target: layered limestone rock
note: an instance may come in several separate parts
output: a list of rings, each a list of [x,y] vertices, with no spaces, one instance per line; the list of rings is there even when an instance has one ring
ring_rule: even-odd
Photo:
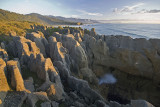
[[[33,85],[34,81],[32,77],[30,77],[26,80],[24,80],[24,84],[26,89],[32,92],[34,92],[35,91],[34,84]]]
[[[53,99],[55,100],[59,100],[63,99],[63,96],[64,92],[60,77],[59,76],[58,72],[57,72],[52,63],[50,58],[45,59],[42,54],[38,54],[35,58],[33,55],[31,55],[29,65],[28,63],[28,67],[29,67],[31,71],[36,72],[38,77],[46,82],[43,84],[42,85],[39,89],[40,90],[47,91],[48,89],[48,95],[52,97],[53,96],[52,100]]]
[[[50,37],[49,40],[49,46],[50,54],[49,54],[53,62],[56,61],[60,61],[66,65],[67,67],[67,63],[66,60],[68,59],[67,52],[66,48],[63,47],[61,42],[57,42],[56,38],[54,37]]]
[[[1,58],[0,59],[0,93],[2,91],[6,91],[10,90],[7,80],[6,73],[7,75],[6,71],[7,72],[6,68],[6,64],[4,60]]]
[[[26,36],[26,38],[31,40],[31,41],[36,43],[36,45],[40,50],[40,52],[44,55],[42,56],[46,57],[46,51],[47,47],[46,47],[48,44],[48,42],[44,36],[43,33],[38,32],[40,33],[32,32],[30,35],[29,32]]]
[[[32,54],[30,57],[30,61],[28,63],[28,67],[29,67],[31,71],[36,72],[38,77],[43,80],[46,81],[56,82],[60,82],[60,78],[57,72],[52,63],[50,58],[44,58],[42,54],[38,54],[35,56]]]
[[[6,61],[8,60],[8,55],[6,51],[4,50],[6,49],[2,49],[0,46],[0,58],[1,58]]]
[[[16,104],[16,106],[22,105],[23,102],[32,107],[37,106],[36,104],[40,103],[39,106],[54,106],[54,104],[61,106],[92,107],[108,107],[108,105],[112,107],[121,107],[146,106],[153,106],[144,100],[147,100],[156,106],[160,105],[159,101],[160,97],[159,87],[160,79],[160,40],[156,39],[152,39],[148,40],[144,39],[133,39],[129,37],[119,36],[109,36],[97,35],[94,28],[90,32],[81,29],[63,28],[49,37],[47,41],[43,34],[39,32],[35,32],[27,34],[26,37],[13,37],[13,41],[11,41],[7,47],[8,54],[15,58],[19,58],[22,69],[27,68],[25,73],[22,70],[23,77],[28,76],[24,82],[21,73],[21,68],[17,61],[11,60],[7,62],[8,71],[4,70],[7,63],[3,62],[8,60],[7,52],[3,49],[0,49],[0,72],[0,86],[5,86],[5,88],[0,88],[0,91],[8,91],[9,89],[8,83],[6,77],[11,79],[11,86],[17,90],[15,91],[26,91],[26,89],[30,90],[32,93],[20,96],[11,92],[12,97],[6,98],[12,101],[6,104],[12,105]],[[109,84],[109,80],[105,80],[102,82],[108,84],[102,84],[98,86],[98,77],[101,80],[106,73],[112,74],[116,80],[116,84]],[[39,84],[32,82],[39,79],[44,82]],[[21,100],[17,100],[18,102],[13,103],[16,98],[22,98]],[[134,101],[131,99],[146,99],[142,100]],[[4,102],[5,98],[0,98],[0,101]],[[28,73],[31,73],[30,75],[25,74],[29,69]],[[9,98],[15,99],[13,101]],[[32,73],[35,73],[36,77]]]
[[[156,88],[158,88],[159,80],[158,78],[160,73],[159,70],[160,70],[159,65],[160,58],[159,53],[158,55],[159,49],[158,40],[135,39],[129,38],[131,37],[119,36],[97,36],[99,35],[92,36],[88,35],[84,35],[83,40],[83,44],[85,44],[85,49],[88,56],[89,61],[89,65],[92,69],[98,78],[99,77],[100,77],[107,73],[111,73],[115,76],[117,80],[116,84],[108,88],[107,87],[102,90],[108,90],[108,93],[107,92],[105,96],[106,96],[110,93],[112,97],[115,97],[122,96],[126,99],[136,99],[140,98],[142,99],[149,100],[151,103],[159,105],[159,101],[155,98],[160,98],[159,94],[160,94]],[[127,92],[123,90],[128,90],[128,92]],[[104,96],[104,91],[102,93]],[[100,86],[101,88],[104,86]],[[151,82],[154,81],[154,83]]]
[[[50,85],[53,85],[57,87],[56,90],[56,92],[61,91],[61,93],[56,93],[56,95],[59,94],[59,96],[62,96],[64,93],[62,84],[58,73],[54,67],[50,58],[44,58],[43,54],[40,53],[39,49],[36,45],[35,42],[33,42],[29,40],[22,37],[16,38],[14,38],[14,42],[11,42],[10,45],[13,44],[14,44],[13,47],[16,48],[17,48],[17,52],[13,51],[10,52],[15,53],[17,53],[19,58],[21,59],[21,64],[22,64],[28,67],[30,71],[35,72],[37,74],[38,78],[45,81],[45,82],[39,89],[41,90],[42,86],[43,87],[46,89],[43,91],[47,91],[48,88],[49,90]],[[30,39],[35,38],[33,34],[31,37],[30,35]],[[60,100],[60,98],[56,98],[58,99],[53,99],[56,100]],[[54,93],[53,94],[49,94],[55,96]]]
[[[19,63],[20,62],[11,60],[7,62],[7,67],[9,75],[10,75],[9,78],[11,78],[11,86],[17,91],[25,91],[29,92],[29,91],[25,89],[24,84],[24,83],[21,73]]]
[[[27,64],[29,60],[30,55],[33,54],[35,55],[40,53],[39,47],[38,49],[36,45],[36,44],[30,40],[27,39],[23,37],[15,37],[14,36],[13,41],[10,42],[8,46],[8,50],[13,56],[14,57],[18,57],[20,60],[21,64]]]
[[[30,94],[29,94],[26,101],[29,106],[31,107],[35,107],[36,103],[39,101],[44,101],[45,102],[46,101],[51,102],[48,97],[46,92],[34,92]]]
[[[23,91],[19,92],[20,91],[12,91],[8,92],[4,100],[4,103],[2,107],[22,107],[23,104],[27,97],[27,93]]]
[[[47,94],[51,100],[56,100],[57,101],[65,99],[63,98],[64,96],[64,92],[62,88],[60,88],[62,87],[57,84],[51,84],[47,91]]]
[[[55,60],[58,61],[62,61],[64,64],[65,66],[66,62],[68,66],[67,66],[69,70],[70,70],[75,74],[79,76],[80,78],[85,79],[92,83],[97,83],[97,79],[95,75],[94,74],[90,68],[89,70],[88,64],[88,60],[86,54],[84,50],[81,46],[79,42],[75,40],[75,38],[72,34],[64,35],[63,35],[56,33],[55,34],[54,33],[52,38],[51,36],[49,41],[51,41],[51,37],[52,39],[52,41],[58,41],[56,44],[57,45],[60,41],[60,47],[61,51],[53,51],[56,52],[58,56],[60,53],[61,57],[62,58]],[[65,50],[68,50],[62,53],[63,50],[67,49]],[[53,40],[53,36],[54,37],[54,40]],[[68,57],[69,54],[69,59]],[[80,36],[78,37],[80,38]],[[80,41],[82,40],[78,40]],[[64,60],[65,58],[65,62]],[[51,49],[50,50],[51,52]]]
[[[78,71],[82,68],[88,67],[87,66],[87,58],[85,52],[79,43],[75,40],[73,35],[71,34],[65,35],[61,35],[55,34],[57,35],[53,35],[57,40],[57,41],[62,43],[63,47],[65,47],[69,52],[70,57],[72,58],[71,61],[75,70]]]
[[[95,91],[90,88],[87,82],[88,81],[81,80],[71,76],[69,77],[67,83],[68,81],[69,88],[70,86],[72,90],[76,90],[77,91],[83,96],[88,99],[89,99],[90,103],[92,103],[96,101],[96,100],[100,100],[105,101],[102,97],[103,96],[101,96]]]

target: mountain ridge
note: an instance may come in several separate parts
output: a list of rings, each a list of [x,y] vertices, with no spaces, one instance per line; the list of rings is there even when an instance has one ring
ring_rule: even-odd
[[[61,20],[54,18],[52,18],[35,13],[37,14],[29,14],[25,15],[13,12],[8,11],[6,10],[0,9],[0,21],[6,20],[9,21],[29,21],[39,23],[45,25],[51,26],[52,25],[75,25],[78,23],[76,22],[69,22]]]
[[[71,18],[67,18],[59,16],[47,15],[42,15],[38,13],[22,14],[17,13],[6,10],[0,9],[0,22],[1,20],[16,21],[29,21],[38,23],[49,26],[56,25],[77,25],[78,23],[83,24],[81,23],[89,24],[94,23],[98,23],[98,21],[94,20],[87,19]]]

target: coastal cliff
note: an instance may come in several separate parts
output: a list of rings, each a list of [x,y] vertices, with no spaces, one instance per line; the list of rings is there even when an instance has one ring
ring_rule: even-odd
[[[160,106],[160,55],[160,39],[151,39],[147,40],[143,38],[137,39],[132,39],[131,37],[123,36],[105,36],[96,34],[95,29],[90,31],[79,28],[65,27],[66,28],[59,29],[55,32],[46,32],[48,30],[42,29],[40,33],[39,29],[34,29],[32,33],[28,33],[24,36],[13,36],[9,42],[1,42],[0,55],[0,88],[0,106],[5,107],[13,106],[14,107],[32,107],[36,106],[47,107],[98,107],[149,107]],[[112,75],[115,80],[114,83],[104,75]]]

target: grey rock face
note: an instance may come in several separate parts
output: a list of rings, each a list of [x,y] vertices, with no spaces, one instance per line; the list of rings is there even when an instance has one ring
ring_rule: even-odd
[[[7,92],[2,91],[1,93],[0,91],[0,101],[1,99],[0,103],[0,107],[4,107],[4,101],[6,97],[7,93]]]
[[[8,55],[6,51],[4,50],[6,49],[2,49],[0,46],[0,58],[1,58],[5,61],[9,60],[8,59]]]
[[[75,40],[73,35],[71,34],[67,34],[69,35],[60,35],[62,36],[53,35],[57,40],[57,41],[62,43],[63,47],[65,47],[69,52],[70,57],[72,58],[71,61],[75,70],[79,71],[79,69],[83,68],[88,67],[87,62],[88,64],[87,59],[85,52],[79,43]]]
[[[31,40],[31,41],[36,43],[36,45],[40,50],[40,52],[44,55],[42,56],[46,57],[46,48],[48,47],[46,47],[48,44],[48,42],[44,36],[45,35],[40,35],[39,33],[33,32],[30,34],[28,33],[26,36],[26,38]]]
[[[49,40],[49,44],[50,56],[53,62],[56,61],[60,61],[64,63],[65,65],[66,67],[67,65],[67,64],[65,60],[67,56],[67,49],[63,47],[61,42],[57,42],[56,38],[54,37],[50,37]]]
[[[45,102],[41,104],[41,107],[51,107],[51,106],[50,102]]]
[[[97,100],[104,100],[99,94],[90,88],[87,82],[88,81],[81,80],[71,76],[68,78],[68,84],[72,89],[77,91],[80,92],[81,95],[89,99],[90,100],[90,104],[91,103]]]
[[[19,62],[17,61],[11,60],[7,62],[7,69],[9,72],[10,77],[8,78],[11,78],[11,86],[17,91],[25,91],[30,92],[27,90],[26,89],[24,86],[24,82],[22,77],[21,72],[19,68],[21,68],[19,66]]]
[[[13,56],[14,57],[18,57],[20,60],[21,64],[27,64],[27,63],[29,60],[30,55],[33,54],[35,55],[40,53],[40,51],[38,47],[36,46],[35,42],[33,42],[23,37],[15,37],[14,36],[13,41],[10,42],[8,46],[8,50]]]
[[[153,105],[148,102],[144,100],[131,100],[131,107],[155,107]]]
[[[30,77],[26,80],[24,80],[24,84],[26,89],[32,92],[36,91],[35,90],[33,83],[34,83],[33,79],[34,78]]]
[[[0,85],[1,89],[0,87],[0,92],[3,91],[8,91],[10,89],[7,79],[7,74],[6,69],[7,71],[6,66],[6,64],[4,60],[1,58],[0,59]]]
[[[53,85],[50,85],[49,89],[48,87],[47,93],[50,99],[58,101],[59,100],[63,100],[64,98],[64,92],[63,88],[56,84],[51,84]]]
[[[58,103],[54,101],[51,102],[52,107],[59,107],[59,103]]]
[[[97,100],[95,103],[96,106],[99,107],[108,107],[110,106],[106,105],[106,103],[100,100]]]
[[[37,101],[50,102],[49,98],[48,97],[46,92],[35,92],[28,94],[27,99],[28,100],[26,100],[28,105],[32,107],[35,107],[35,105]]]
[[[8,92],[6,96],[4,101],[4,105],[2,106],[7,107],[21,107],[23,103],[27,97],[27,94],[24,92]]]

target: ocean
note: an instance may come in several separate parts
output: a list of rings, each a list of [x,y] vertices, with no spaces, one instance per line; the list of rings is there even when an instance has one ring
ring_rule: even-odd
[[[95,28],[95,29],[97,33],[97,34],[106,35],[106,36],[109,35],[120,35],[129,36],[133,38],[144,38],[148,39],[153,38],[159,38],[160,40],[160,24],[90,24],[86,25],[82,25],[79,27],[85,28],[90,30],[91,28]]]

